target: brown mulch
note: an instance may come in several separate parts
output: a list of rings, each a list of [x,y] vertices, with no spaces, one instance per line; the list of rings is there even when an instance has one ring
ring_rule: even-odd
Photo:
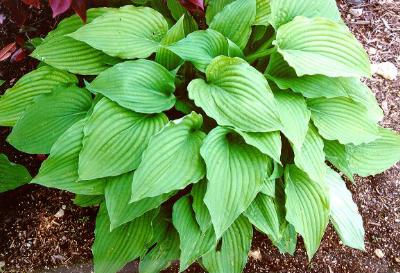
[[[10,273],[33,272],[50,272],[87,273],[91,272],[91,255],[90,248],[93,241],[94,220],[96,209],[82,209],[73,205],[71,201],[72,195],[65,192],[29,185],[12,192],[0,195],[0,263],[5,262],[4,272]],[[366,231],[366,251],[362,252],[343,246],[333,229],[329,226],[318,252],[312,261],[308,263],[305,251],[300,240],[295,256],[281,255],[270,243],[267,238],[257,233],[254,238],[251,257],[245,271],[247,273],[275,272],[284,273],[290,272],[339,273],[343,272],[360,273],[400,273],[400,163],[383,174],[367,178],[356,178],[356,185],[349,185],[363,218]],[[362,15],[357,18],[349,13],[349,6],[342,0],[338,2],[348,25],[369,52],[373,63],[390,61],[400,68],[400,0],[372,0],[358,7],[363,9]],[[385,113],[382,125],[400,131],[400,77],[394,82],[375,76],[367,82],[375,93]],[[0,94],[17,79],[37,65],[34,61],[28,59],[20,63],[0,63],[0,78],[7,80],[6,86],[0,87]],[[40,163],[35,157],[22,154],[17,152],[4,141],[9,129],[0,127],[0,152],[5,152],[12,160],[26,165],[34,175]],[[55,25],[48,10],[42,11],[32,10],[26,24],[35,24],[35,29],[23,35],[44,35]],[[0,27],[0,48],[14,39],[13,35],[21,31],[7,18],[7,13],[0,2],[0,14],[6,14],[6,20]],[[123,272],[136,272],[137,264],[132,262]],[[378,249],[384,253],[384,258],[379,258],[374,252]],[[64,217],[56,217],[57,212],[64,207]],[[203,272],[195,266],[190,268],[187,272]],[[176,272],[177,264],[165,272]]]

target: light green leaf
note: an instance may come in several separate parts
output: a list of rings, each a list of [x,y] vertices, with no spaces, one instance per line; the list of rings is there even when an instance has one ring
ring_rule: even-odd
[[[104,201],[104,196],[102,195],[87,195],[77,194],[73,200],[73,204],[82,207],[88,207],[97,206]]]
[[[310,180],[306,173],[303,172],[294,165],[287,165],[285,172],[286,215],[287,221],[293,225],[298,233],[302,235],[307,252],[309,260],[313,257],[319,246],[329,220],[329,202],[327,189],[324,188],[321,184]]]
[[[365,234],[363,226],[363,222],[360,214],[359,214],[357,206],[352,199],[351,192],[346,188],[346,184],[336,172],[329,168],[327,168],[326,182],[328,186],[331,210],[330,213],[330,218],[336,231],[345,245],[361,250],[365,250],[364,239]]]
[[[167,5],[168,7],[171,12],[172,17],[177,21],[183,16],[186,12],[185,8],[184,8],[180,5],[179,0],[167,0]]]
[[[257,25],[262,25],[267,26],[270,24],[269,21],[271,14],[271,3],[270,5],[271,0],[256,0],[256,15],[255,22],[252,24]]]
[[[210,24],[215,16],[217,14],[223,10],[227,5],[237,0],[209,0],[207,5],[206,12],[206,19],[207,25],[211,25]]]
[[[270,21],[276,30],[282,25],[287,23],[293,20],[297,16],[302,16],[310,18],[321,17],[327,18],[337,22],[341,22],[341,17],[335,0],[322,0],[318,1],[310,0],[299,0],[295,1],[279,0],[272,0],[271,3],[271,10]]]
[[[347,27],[324,18],[318,18],[310,19],[303,17],[297,17],[292,21],[282,26],[278,29],[275,44],[278,48],[278,52],[283,55],[284,59],[294,68],[298,76],[319,74],[331,77],[350,77],[371,76],[369,58],[362,46],[355,38]]]
[[[274,95],[277,102],[279,115],[282,122],[282,131],[285,135],[293,144],[297,149],[301,148],[305,139],[308,130],[308,126],[311,114],[307,107],[306,101],[301,95],[295,94],[291,92],[281,91],[283,92],[275,92]]]
[[[251,27],[255,21],[256,17],[256,0],[237,0],[225,6],[222,11],[216,14],[209,25],[210,28],[215,30],[221,33],[225,36],[231,40],[236,44],[242,49],[244,49],[250,37],[252,29]]]
[[[352,145],[346,146],[350,167],[353,172],[361,176],[365,176],[374,175],[382,172],[389,168],[400,160],[400,135],[392,130],[380,128],[379,131],[379,138],[375,141],[357,146]]]
[[[218,56],[223,55],[228,55],[228,41],[223,35],[218,32],[211,29],[203,30],[196,31],[190,34],[184,39],[178,42],[167,47],[170,50],[182,58],[183,60],[191,62],[197,69],[203,72],[206,70],[207,66],[211,63],[212,59]]]
[[[5,154],[0,154],[0,193],[15,189],[27,183],[31,180],[31,176],[28,171],[24,166],[16,164],[10,162]]]
[[[145,113],[158,113],[172,108],[175,102],[175,97],[173,93],[175,89],[174,82],[174,76],[165,68],[161,65],[155,62],[147,60],[137,60],[135,61],[127,61],[116,65],[100,73],[87,87],[90,91],[101,94],[116,102],[120,105],[136,112]]]
[[[354,183],[353,175],[353,171],[351,170],[349,161],[348,160],[348,153],[345,145],[340,144],[338,141],[332,141],[324,140],[324,151],[326,155],[326,159],[345,175],[350,181]]]
[[[0,86],[1,86],[6,82],[4,80],[0,79]]]
[[[185,16],[182,16],[176,23],[176,24],[170,28],[161,42],[162,47],[158,50],[155,57],[155,61],[162,65],[169,70],[172,70],[179,66],[182,61],[181,58],[171,51],[165,46],[172,44],[184,38],[185,38],[185,29],[184,24],[185,20]]]
[[[337,98],[325,99],[326,98],[309,99],[307,102],[312,114],[311,117],[321,136],[328,140],[337,140],[343,144],[347,144],[351,143],[356,145],[373,141],[378,138],[378,125],[368,117],[368,110],[362,105],[350,99],[342,97]]]
[[[173,223],[179,234],[181,254],[180,259],[180,267],[179,271],[182,272],[188,268],[193,263],[199,258],[211,250],[215,246],[216,242],[214,231],[211,227],[206,231],[202,232],[197,222],[192,208],[192,204],[189,196],[185,196],[181,198],[174,204],[172,217]]]
[[[212,225],[211,218],[210,214],[206,205],[204,202],[204,198],[207,190],[207,182],[204,178],[204,180],[197,183],[193,185],[191,192],[191,193],[193,200],[192,206],[195,213],[195,217],[197,222],[200,227],[201,231],[204,232],[208,230],[211,226]]]
[[[82,119],[70,127],[54,144],[50,152],[50,156],[43,162],[38,175],[30,182],[32,183],[39,184],[43,186],[65,190],[78,194],[89,195],[99,195],[104,194],[105,180],[78,181],[79,180],[78,171],[78,165],[79,153],[82,147],[83,128],[87,119]]]
[[[275,197],[275,189],[276,183],[275,179],[266,178],[264,181],[264,182],[260,191],[260,193],[262,193],[269,196],[273,198]]]
[[[114,177],[110,177],[106,179],[105,195],[105,199],[109,216],[110,216],[110,228],[112,230],[141,216],[147,212],[160,206],[164,202],[170,198],[172,194],[169,193],[154,197],[141,200],[133,203],[129,203],[130,201],[132,184],[133,172]]]
[[[69,87],[58,87],[54,89],[52,93],[43,95],[36,99],[35,103],[29,107],[18,121],[7,139],[10,144],[22,152],[33,154],[48,154],[51,148],[58,138],[70,127],[75,123],[85,117],[92,104],[91,94],[87,90],[73,86]]]
[[[150,142],[142,157],[143,159],[133,177],[131,203],[145,198],[152,197],[182,189],[190,184],[195,183],[202,179],[205,174],[205,169],[204,164],[200,156],[200,147],[206,134],[200,130],[204,119],[200,115],[193,112],[179,120],[172,121],[165,126],[163,130],[151,138]]]
[[[322,182],[325,178],[326,168],[325,161],[324,144],[323,140],[313,126],[310,126],[306,136],[303,144],[300,149],[293,147],[295,157],[294,161],[297,167],[299,167],[302,171],[306,172],[311,179],[317,182]]]
[[[220,250],[214,250],[203,256],[202,263],[207,271],[210,273],[241,273],[245,266],[248,258],[248,253],[250,250],[253,233],[253,229],[251,224],[244,216],[240,216],[223,235]]]
[[[218,239],[226,231],[242,212],[246,210],[261,189],[271,161],[268,156],[264,155],[257,149],[245,143],[242,138],[233,131],[223,127],[217,127],[210,132],[205,141],[201,149],[201,154],[206,163],[208,184],[204,201],[209,210],[215,231]]]
[[[55,69],[48,66],[43,66],[25,75],[17,81],[17,82],[13,87],[6,90],[5,94],[0,97],[0,126],[14,126],[15,124],[22,115],[27,107],[33,103],[35,98],[42,94],[49,93],[57,86],[62,85],[76,83],[78,82],[77,78],[73,75],[66,72]]]
[[[94,273],[116,273],[126,264],[144,254],[151,245],[150,243],[153,235],[152,228],[152,220],[154,216],[154,211],[151,211],[140,217],[110,232],[110,223],[104,203],[101,206],[96,219],[95,240],[92,248],[94,264]]]
[[[275,161],[280,163],[280,159],[282,144],[280,133],[279,131],[271,132],[260,133],[248,132],[243,132],[239,130],[235,131],[242,136],[246,143],[255,147],[260,151],[265,154],[271,157]]]
[[[163,113],[151,115],[136,113],[126,109],[111,101],[104,97],[100,102],[97,103],[91,116],[85,126],[84,131],[83,147],[80,153],[79,160],[79,173],[80,179],[85,180],[119,175],[136,169],[140,164],[143,152],[146,148],[151,137],[162,129],[169,119]],[[112,158],[112,164],[110,164],[110,158]]]
[[[153,9],[145,7],[124,6],[113,12],[105,14],[82,27],[68,36],[86,43],[94,48],[102,51],[109,55],[126,59],[142,58],[146,58],[159,49],[160,42],[167,32],[168,28],[168,24],[162,15]]]
[[[158,242],[156,246],[147,253],[145,257],[140,261],[139,270],[140,273],[158,273],[162,270],[166,268],[170,265],[172,261],[178,260],[180,255],[179,242],[179,237],[177,233],[171,226],[164,237]]]
[[[221,126],[231,126],[243,131],[256,132],[264,132],[275,131],[281,129],[280,121],[278,116],[276,103],[267,81],[263,75],[243,60],[239,58],[233,58],[221,56],[214,59],[208,67],[206,71],[207,81],[200,79],[193,80],[188,87],[189,97],[194,100],[196,105],[200,107]]]

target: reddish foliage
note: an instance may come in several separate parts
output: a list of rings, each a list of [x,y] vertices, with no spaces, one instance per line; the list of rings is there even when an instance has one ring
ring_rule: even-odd
[[[9,10],[11,17],[12,20],[19,26],[20,26],[24,25],[27,18],[27,11],[21,3],[20,1],[12,0],[2,0],[3,3],[5,7]]]
[[[179,0],[180,4],[191,13],[199,12],[204,13],[204,4],[203,0]]]
[[[87,2],[86,0],[74,0],[71,6],[73,10],[77,13],[84,22],[86,22],[87,16],[86,18]]]
[[[10,61],[13,63],[18,62],[25,60],[25,59],[27,56],[27,54],[25,50],[21,48],[18,49],[18,50],[14,52],[14,53],[11,57]]]
[[[30,5],[38,9],[41,7],[40,0],[23,0],[21,1],[27,5]]]
[[[67,11],[70,7],[72,3],[72,0],[49,0],[49,3],[52,9],[53,13],[53,18]]]
[[[16,43],[14,42],[7,45],[0,50],[0,62],[5,60],[9,58],[16,50]]]

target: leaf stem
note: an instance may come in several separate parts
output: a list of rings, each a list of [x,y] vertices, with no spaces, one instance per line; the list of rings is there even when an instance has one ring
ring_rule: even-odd
[[[268,56],[276,52],[278,48],[274,47],[273,48],[269,48],[261,50],[259,50],[254,53],[247,56],[246,57],[246,61],[250,63],[251,63],[258,59],[263,57]]]

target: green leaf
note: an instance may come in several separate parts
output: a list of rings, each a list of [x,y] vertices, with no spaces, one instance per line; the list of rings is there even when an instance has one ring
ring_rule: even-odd
[[[166,68],[155,62],[147,60],[137,60],[135,61],[127,61],[116,65],[100,73],[87,87],[90,91],[101,94],[116,102],[120,105],[128,109],[141,113],[158,113],[172,108],[176,100],[173,93],[175,89],[174,82],[174,77]]]
[[[0,79],[0,86],[1,86],[6,82],[4,80]]]
[[[180,238],[180,247],[181,251],[180,262],[180,267],[179,271],[182,272],[188,268],[193,263],[199,258],[211,250],[216,245],[216,240],[214,230],[210,227],[206,232],[202,232],[197,222],[192,208],[192,204],[189,196],[185,196],[181,198],[174,204],[172,217],[173,223],[179,234]]]
[[[267,81],[263,75],[243,60],[239,58],[233,58],[221,56],[214,59],[208,67],[206,71],[207,81],[200,79],[195,79],[188,85],[189,97],[194,100],[196,105],[200,107],[221,126],[231,126],[243,131],[256,132],[266,132],[280,130],[281,126],[277,111],[276,103]]]
[[[279,242],[281,238],[280,225],[280,221],[281,223],[279,212],[276,206],[274,199],[262,193],[259,193],[256,198],[251,204],[244,214],[255,227],[262,232],[267,235],[272,240],[270,241]]]
[[[283,92],[275,92],[274,95],[277,102],[279,115],[282,122],[282,131],[285,135],[293,144],[298,150],[302,146],[306,136],[308,130],[308,126],[311,114],[307,107],[306,101],[301,95],[295,94],[291,92],[281,91]]]
[[[99,211],[96,219],[95,240],[92,248],[94,264],[94,269],[95,273],[116,273],[126,264],[144,254],[151,245],[150,244],[153,235],[152,230],[152,220],[154,216],[154,211],[149,212],[142,216],[110,232],[110,222],[106,210],[104,202]]]
[[[345,145],[340,144],[338,141],[331,141],[325,140],[324,143],[324,151],[326,155],[326,159],[332,164],[347,177],[350,181],[354,183],[353,174],[353,172],[351,168],[350,169],[350,164],[348,160],[348,152]]]
[[[256,15],[255,22],[252,24],[256,25],[260,25],[267,26],[271,23],[269,23],[269,19],[271,15],[271,5],[270,0],[256,0]]]
[[[73,33],[68,36],[88,44],[94,48],[102,51],[111,56],[118,57],[125,59],[146,58],[159,49],[160,42],[167,32],[168,28],[168,24],[162,15],[153,9],[145,7],[124,6],[113,12],[104,14],[103,16],[97,18],[90,23],[85,25]]]
[[[235,131],[242,136],[246,143],[255,147],[260,151],[265,154],[271,157],[275,161],[280,163],[280,160],[282,144],[280,133],[279,131],[271,132],[260,133],[248,132],[243,132],[239,130]]]
[[[54,144],[50,152],[50,156],[43,162],[38,175],[30,182],[32,183],[39,184],[43,186],[65,190],[78,194],[89,195],[100,195],[104,194],[105,180],[79,181],[78,170],[79,153],[82,147],[83,131],[86,119],[82,119],[70,127]]]
[[[240,216],[223,235],[220,250],[216,249],[203,256],[202,263],[207,271],[210,273],[241,273],[246,264],[251,245],[253,233],[253,229],[251,224],[244,216]]]
[[[267,178],[264,181],[264,182],[260,191],[260,193],[262,193],[269,196],[273,198],[275,197],[275,189],[276,183],[275,179]]]
[[[64,36],[71,33],[83,26],[83,21],[77,16],[75,15],[60,22],[55,31],[50,32],[43,42],[32,52],[31,56],[52,66],[62,70],[66,70],[74,74],[91,75],[96,75],[107,68],[112,64],[116,62],[116,59],[109,56],[100,51],[95,49],[84,43],[67,36]],[[100,8],[102,9],[91,9],[87,11],[87,23],[90,23],[94,19],[108,12],[112,12],[112,9]]]
[[[328,186],[331,210],[330,213],[330,218],[336,231],[345,245],[361,250],[365,250],[364,239],[365,234],[363,226],[363,222],[360,214],[359,214],[357,206],[352,199],[351,192],[346,188],[346,184],[336,172],[329,168],[327,168],[326,182]]]
[[[137,168],[141,161],[142,155],[148,144],[152,136],[161,130],[168,121],[166,115],[162,113],[149,115],[132,112],[105,98],[97,103],[91,116],[85,126],[84,131],[83,147],[80,154],[79,161],[79,173],[80,179],[85,180],[119,175],[133,170]],[[110,164],[110,158],[112,158],[112,164]]]
[[[299,167],[302,171],[306,172],[311,179],[317,182],[322,182],[325,178],[326,168],[325,161],[324,144],[323,140],[313,126],[310,126],[306,136],[303,144],[300,149],[293,147],[295,158],[294,156],[294,161],[297,167]]]
[[[207,5],[206,12],[206,19],[207,25],[211,25],[210,24],[215,16],[216,15],[220,12],[229,4],[237,0],[209,0]]]
[[[89,207],[96,206],[103,202],[104,198],[104,196],[102,195],[87,195],[77,194],[73,200],[73,203],[78,206],[83,207]]]
[[[380,128],[379,131],[379,138],[372,142],[358,146],[350,145],[346,147],[350,166],[352,172],[364,177],[377,174],[382,172],[389,168],[400,160],[400,135],[392,130]]]
[[[38,96],[46,93],[50,93],[56,86],[68,84],[77,83],[77,78],[73,75],[66,72],[55,69],[48,66],[41,66],[41,67],[21,77],[14,86],[6,91],[4,95],[0,97],[0,126],[14,126],[15,124],[22,115],[27,107],[31,105]]]
[[[356,145],[373,141],[378,138],[378,125],[368,117],[368,110],[362,105],[350,99],[342,97],[337,98],[325,99],[326,98],[309,99],[307,102],[312,114],[311,117],[321,136],[328,140],[337,140],[343,144],[347,144],[351,143]]]
[[[141,200],[133,203],[129,203],[130,201],[132,184],[133,172],[131,172],[115,177],[110,177],[106,179],[105,195],[105,199],[109,216],[110,216],[110,228],[112,230],[141,216],[147,212],[160,206],[164,202],[170,198],[172,194],[169,193],[154,197]]]
[[[242,49],[244,49],[250,37],[252,29],[251,27],[255,21],[256,17],[256,0],[237,0],[225,6],[222,11],[216,14],[210,23],[209,27],[221,33],[232,41],[236,44]]]
[[[75,123],[85,117],[92,104],[91,94],[87,90],[73,86],[69,87],[58,87],[54,89],[52,93],[43,95],[36,99],[34,104],[27,108],[25,112],[16,124],[7,140],[14,147],[23,152],[33,154],[48,154],[55,141],[70,127]]]
[[[223,35],[218,32],[211,29],[203,30],[196,31],[188,35],[185,39],[181,40],[174,44],[168,46],[167,48],[182,58],[183,60],[191,62],[197,69],[203,72],[205,71],[207,67],[215,57],[222,55],[228,55],[228,41]]]
[[[287,165],[285,171],[286,216],[287,221],[293,225],[298,233],[302,235],[307,252],[309,260],[313,257],[318,248],[329,220],[329,203],[327,190],[318,183],[310,180],[306,173],[303,172],[294,165]]]
[[[192,186],[191,194],[193,199],[193,201],[192,205],[196,220],[202,232],[204,232],[208,230],[211,226],[212,225],[211,218],[210,214],[206,205],[204,202],[204,198],[207,190],[207,181],[205,178],[204,180],[197,183]]]
[[[185,7],[184,9],[182,5],[180,5],[179,0],[167,0],[167,5],[169,9],[171,12],[172,17],[177,21],[179,21],[179,20],[186,12]]]
[[[182,16],[176,23],[176,24],[170,28],[163,39],[162,38],[161,44],[163,47],[160,47],[156,54],[155,61],[162,65],[169,70],[172,70],[179,66],[181,62],[181,58],[166,47],[164,47],[174,43],[184,38],[185,38],[185,30],[184,26],[185,16]]]
[[[143,159],[134,175],[132,185],[132,194],[131,203],[145,198],[152,197],[182,189],[190,184],[195,183],[202,179],[205,175],[205,169],[204,164],[200,156],[200,147],[206,134],[200,130],[204,119],[200,115],[193,112],[179,120],[172,121],[165,126],[163,130],[151,138],[150,142],[142,157]]]
[[[296,72],[298,76],[319,74],[331,77],[350,77],[371,76],[369,57],[368,56],[362,46],[351,33],[347,27],[325,18],[318,18],[310,19],[303,17],[297,17],[292,21],[282,26],[278,29],[275,43],[278,47],[278,51]]]
[[[229,129],[222,127],[217,127],[210,132],[205,141],[201,149],[201,154],[205,161],[207,168],[208,187],[204,200],[209,210],[215,231],[218,239],[226,231],[242,212],[246,210],[259,192],[266,176],[271,160],[257,149],[245,143],[241,137]]]
[[[177,233],[172,226],[170,227],[167,232],[165,236],[159,241],[155,247],[148,252],[144,258],[140,261],[139,270],[140,273],[158,273],[162,270],[166,268],[170,265],[172,261],[178,260],[180,255],[179,244],[179,237]]]
[[[0,154],[0,193],[15,189],[27,183],[31,180],[31,176],[28,171],[24,166],[16,164],[10,162],[5,154]]]
[[[299,0],[295,1],[277,0],[272,0],[270,9],[271,9],[270,21],[276,30],[282,25],[287,23],[293,20],[297,16],[302,16],[310,18],[321,17],[327,18],[337,22],[341,22],[341,18],[340,13],[336,5],[336,0],[323,0],[319,1],[309,0]]]

